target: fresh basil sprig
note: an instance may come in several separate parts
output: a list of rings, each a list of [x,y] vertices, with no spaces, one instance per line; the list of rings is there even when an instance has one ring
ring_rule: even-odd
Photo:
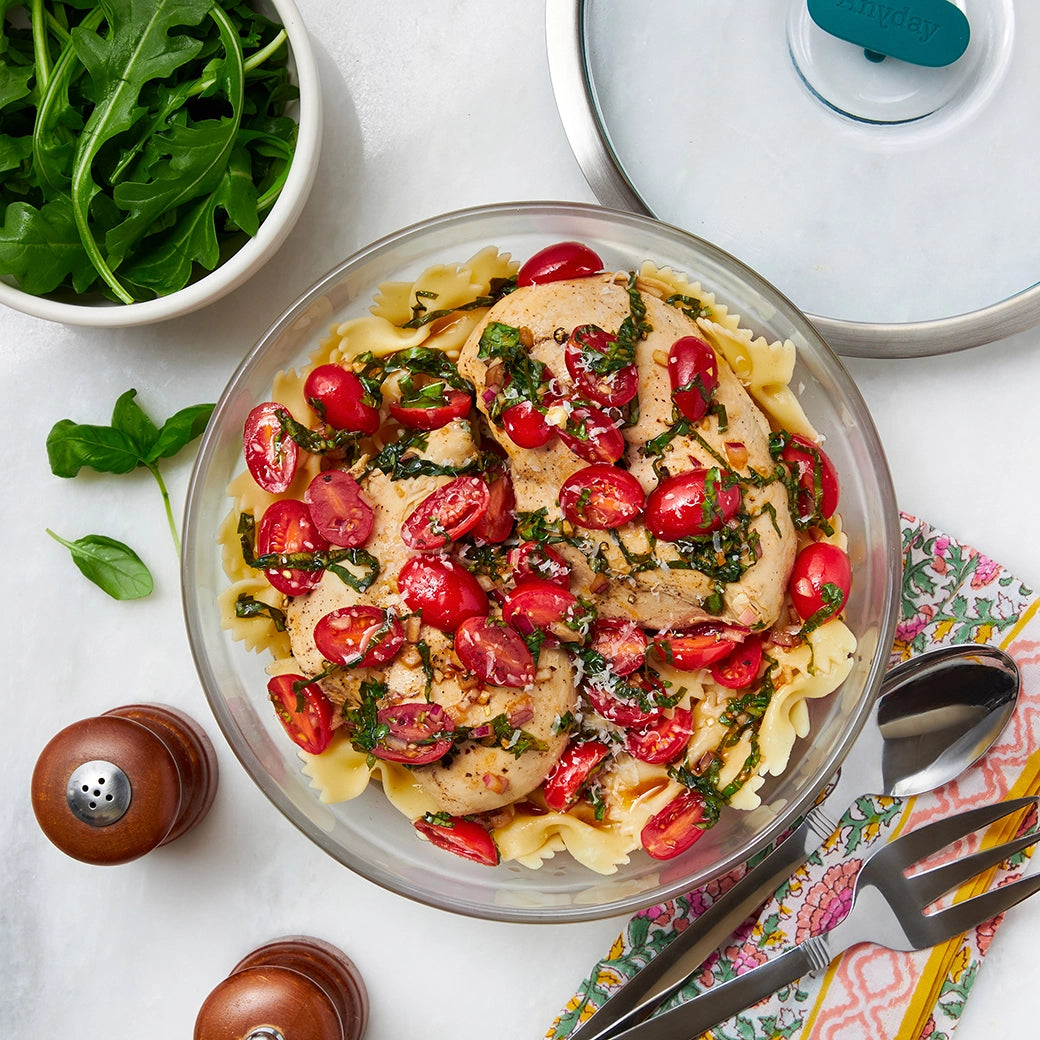
[[[214,408],[214,404],[202,404],[183,408],[158,427],[135,400],[137,391],[131,388],[119,397],[114,407],[110,425],[79,424],[70,419],[59,420],[47,436],[46,448],[52,474],[65,478],[75,477],[84,467],[105,474],[126,474],[142,466],[151,473],[159,487],[170,531],[178,556],[180,552],[180,542],[169,494],[159,467],[160,460],[172,457],[202,433]],[[53,535],[73,552],[73,559],[88,578],[113,595],[112,588],[137,589],[136,595],[119,595],[115,598],[136,598],[151,591],[151,578],[148,574],[146,592],[140,570],[148,570],[133,551],[122,543],[100,535],[92,535],[77,542],[68,542]],[[85,568],[81,562],[88,555],[91,564]],[[135,575],[127,585],[129,574]]]

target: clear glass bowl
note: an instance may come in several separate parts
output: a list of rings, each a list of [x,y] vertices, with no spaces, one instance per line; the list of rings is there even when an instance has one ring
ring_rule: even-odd
[[[202,442],[188,494],[182,576],[187,629],[198,672],[216,719],[233,750],[263,792],[304,834],[349,868],[383,887],[426,904],[477,917],[507,921],[560,923],[632,912],[659,900],[681,894],[738,865],[773,841],[810,806],[839,765],[866,719],[889,656],[897,612],[901,554],[897,508],[881,445],[863,400],[842,365],[802,314],[772,287],[738,261],[708,243],[645,217],[578,204],[531,203],[478,208],[437,217],[372,244],[331,271],[277,320],[241,364],[221,398]],[[597,875],[560,853],[536,871],[510,862],[494,869],[474,864],[422,842],[374,782],[356,801],[324,805],[303,774],[295,748],[282,731],[266,696],[265,659],[231,640],[220,624],[217,596],[227,585],[215,532],[231,506],[224,489],[243,467],[241,433],[248,410],[268,397],[276,371],[301,365],[333,322],[365,313],[380,282],[412,279],[432,263],[465,261],[485,245],[494,245],[522,260],[547,244],[569,238],[589,243],[611,269],[632,269],[646,259],[683,271],[709,289],[752,329],[770,339],[792,339],[799,359],[792,384],[843,478],[841,513],[849,536],[855,583],[846,617],[859,642],[851,677],[830,697],[810,703],[812,737],[797,743],[788,770],[762,788],[762,805],[753,812],[730,811],[684,855],[663,863],[638,852],[612,875]]]

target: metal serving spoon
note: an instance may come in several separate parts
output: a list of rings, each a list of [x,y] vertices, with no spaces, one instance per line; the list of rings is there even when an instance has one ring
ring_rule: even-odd
[[[572,1034],[569,1040],[605,1040],[642,1021],[687,981],[701,963],[787,879],[836,829],[844,810],[865,793],[902,797],[928,792],[956,778],[993,746],[1016,707],[1020,683],[1018,668],[1010,657],[995,647],[966,643],[934,650],[899,664],[886,675],[872,715],[850,751],[832,791],[811,809],[797,829],[714,903]]]

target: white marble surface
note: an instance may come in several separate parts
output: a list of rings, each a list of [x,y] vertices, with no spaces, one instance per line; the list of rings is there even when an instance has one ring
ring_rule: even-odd
[[[196,679],[181,619],[177,561],[150,476],[55,478],[48,469],[44,438],[56,420],[106,421],[116,396],[134,386],[145,409],[160,420],[185,405],[216,398],[239,360],[277,312],[335,262],[385,232],[459,206],[524,199],[594,200],[570,152],[555,109],[545,62],[542,5],[534,0],[463,0],[421,5],[403,0],[298,0],[315,40],[325,89],[326,142],[318,182],[301,222],[276,260],[226,302],[194,316],[152,328],[109,332],[59,327],[0,311],[3,523],[9,594],[4,612],[5,720],[1,730],[8,807],[0,822],[5,895],[0,912],[0,1033],[15,1040],[74,1035],[89,1040],[179,1040],[190,1035],[200,1002],[246,952],[276,936],[297,932],[321,936],[345,948],[363,971],[371,996],[370,1040],[413,1035],[504,1040],[539,1037],[622,925],[620,920],[565,926],[507,925],[468,920],[413,904],[354,876],[306,841],[262,796],[221,741]],[[1040,496],[1034,456],[1040,341],[1039,331],[942,359],[849,363],[874,415],[889,457],[900,505],[1001,561],[1029,584],[1040,585],[1040,548],[1034,531]],[[51,846],[36,825],[28,800],[32,767],[46,740],[69,723],[139,699],[177,704],[204,723],[216,742],[222,777],[213,811],[192,834],[129,865],[98,869],[71,860]],[[961,1040],[1016,1034],[1033,980],[1040,901],[1013,910],[996,938],[959,1030]],[[100,531],[132,543],[152,567],[157,589],[149,600],[117,604],[83,579],[44,528],[69,537]],[[190,452],[165,469],[179,509],[190,469]]]

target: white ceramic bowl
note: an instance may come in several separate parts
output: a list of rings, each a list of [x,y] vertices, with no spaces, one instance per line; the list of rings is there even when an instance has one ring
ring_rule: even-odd
[[[384,887],[427,904],[478,917],[516,921],[561,922],[626,913],[700,885],[760,851],[805,812],[834,773],[864,723],[887,663],[897,614],[901,557],[897,510],[883,453],[865,404],[845,370],[809,322],[790,302],[738,261],[703,241],[644,217],[581,205],[534,203],[486,207],[446,215],[402,231],[366,248],[330,272],[277,320],[243,362],[223,394],[202,441],[188,496],[182,576],[186,623],[200,678],[222,731],[241,762],[266,795],[304,834],[351,869]],[[283,732],[266,695],[265,659],[244,649],[221,628],[217,596],[227,586],[216,531],[233,504],[226,494],[227,483],[242,470],[242,433],[245,416],[255,404],[269,399],[275,372],[302,364],[332,323],[367,312],[377,285],[388,280],[411,280],[432,263],[463,262],[484,246],[495,245],[521,261],[549,243],[572,239],[590,244],[610,270],[634,269],[646,258],[689,274],[742,317],[743,324],[772,339],[792,339],[799,356],[792,384],[842,476],[841,512],[853,566],[853,591],[845,617],[859,640],[851,677],[830,697],[809,701],[813,736],[797,743],[788,770],[762,788],[762,806],[751,812],[731,810],[685,854],[661,863],[638,851],[614,875],[598,876],[561,853],[536,870],[511,862],[492,869],[469,862],[423,842],[374,782],[357,800],[324,805],[302,772],[295,748]]]
[[[299,218],[312,187],[320,154],[322,114],[321,89],[308,31],[293,0],[257,0],[258,8],[285,28],[289,43],[289,66],[299,90],[299,98],[290,111],[298,123],[298,138],[290,170],[280,195],[260,225],[257,236],[247,239],[239,249],[210,273],[178,291],[153,300],[123,304],[96,297],[77,302],[26,293],[11,282],[0,278],[0,303],[38,318],[71,325],[102,327],[125,327],[150,324],[181,316],[215,302],[245,282],[274,255]]]

